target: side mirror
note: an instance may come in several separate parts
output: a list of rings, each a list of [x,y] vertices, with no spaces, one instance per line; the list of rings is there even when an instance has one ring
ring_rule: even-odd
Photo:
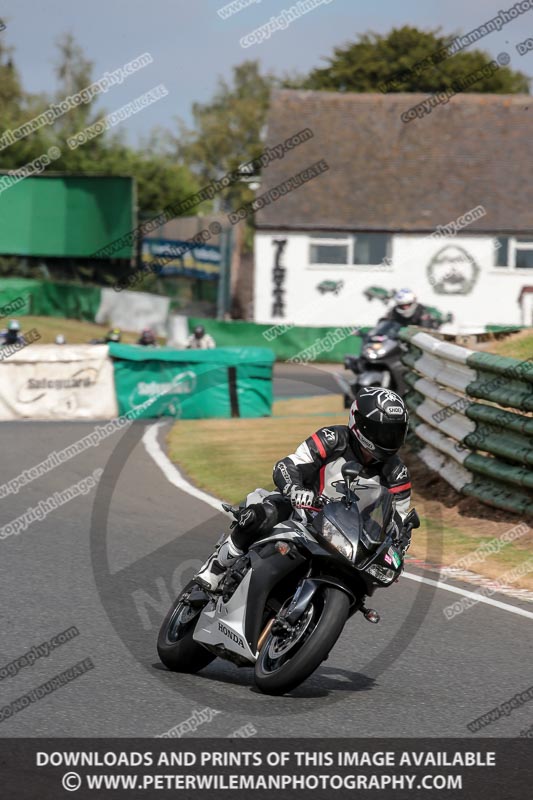
[[[353,480],[358,477],[363,468],[362,464],[356,461],[349,461],[344,464],[341,469],[341,473],[346,483],[349,484]]]
[[[414,529],[420,528],[420,520],[418,514],[414,508],[409,512],[405,518],[403,523],[404,527],[408,527]]]

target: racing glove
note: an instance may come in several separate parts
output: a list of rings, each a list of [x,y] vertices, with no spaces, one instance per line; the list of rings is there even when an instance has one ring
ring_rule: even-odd
[[[299,486],[293,485],[288,496],[293,508],[300,508],[303,506],[312,506],[314,501],[314,494],[312,491]]]

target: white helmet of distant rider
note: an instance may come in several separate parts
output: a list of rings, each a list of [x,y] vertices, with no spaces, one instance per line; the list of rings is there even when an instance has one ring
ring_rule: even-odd
[[[417,298],[412,290],[405,288],[398,290],[394,296],[394,306],[395,310],[398,314],[408,320],[414,313],[417,306]]]

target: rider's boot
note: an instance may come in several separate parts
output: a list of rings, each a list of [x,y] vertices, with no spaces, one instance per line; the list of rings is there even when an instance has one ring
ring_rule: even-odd
[[[233,542],[230,535],[214,553],[208,559],[195,576],[196,583],[214,592],[218,587],[227,570],[244,552],[236,547]]]

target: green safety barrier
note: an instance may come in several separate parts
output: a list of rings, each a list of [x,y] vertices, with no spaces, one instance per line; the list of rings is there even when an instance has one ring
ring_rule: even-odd
[[[518,326],[500,325],[489,325],[491,324],[485,326],[485,330],[488,332],[500,332],[513,333],[518,332],[526,328],[528,326],[516,325]]]
[[[488,425],[492,425],[500,430],[503,427],[508,430],[519,434],[523,436],[533,436],[533,417],[525,417],[516,413],[479,403],[472,403],[465,411],[466,416],[476,422],[485,423]]]
[[[521,467],[510,465],[503,462],[498,459],[481,455],[477,453],[471,453],[466,458],[464,462],[464,466],[472,471],[496,480],[498,482],[502,481],[523,487],[533,489],[533,472],[525,466]],[[533,452],[532,459],[531,463],[533,463]]]
[[[420,335],[420,329],[408,328],[400,335],[410,346],[402,361],[408,368],[406,381],[410,388],[406,400],[411,411],[414,433],[425,446],[441,452],[444,457],[439,472],[444,479],[452,483],[448,470],[453,469],[453,486],[464,480],[459,490],[464,494],[475,497],[487,504],[525,515],[533,515],[533,419],[529,414],[533,409],[533,359],[523,360],[481,352],[476,352]],[[434,359],[443,359],[443,369],[434,380],[431,364],[423,358],[426,351]],[[457,398],[448,405],[441,405],[443,392],[446,398]],[[446,375],[450,376],[452,386],[446,386]]]
[[[465,485],[461,491],[466,495],[481,501],[487,505],[506,510],[512,513],[522,515],[530,519],[533,515],[533,501],[530,493],[523,492],[516,488],[509,487],[495,481],[483,480],[477,475],[472,482]]]
[[[271,348],[278,360],[287,362],[308,350],[308,355],[314,354],[308,361],[340,363],[346,355],[361,355],[361,336],[352,334],[346,336],[349,326],[327,327],[307,327],[291,326],[282,322],[276,325],[270,325],[239,321],[223,321],[192,317],[188,317],[188,324],[190,332],[198,325],[202,325],[213,338],[218,346],[254,346]],[[360,328],[363,333],[370,328]],[[341,341],[335,341],[339,336],[343,337]],[[303,357],[303,364],[307,359]]]
[[[114,363],[115,384],[120,415],[136,410],[135,417],[150,418],[165,416],[186,419],[245,417],[253,418],[272,415],[272,375],[274,355],[268,348],[246,347],[196,351],[167,348],[153,348],[111,343],[108,349]]]

